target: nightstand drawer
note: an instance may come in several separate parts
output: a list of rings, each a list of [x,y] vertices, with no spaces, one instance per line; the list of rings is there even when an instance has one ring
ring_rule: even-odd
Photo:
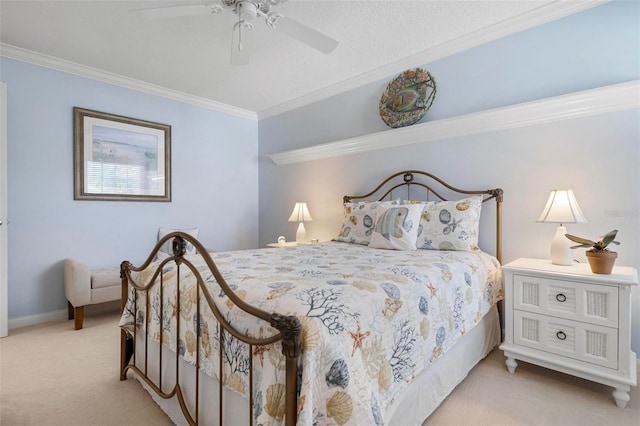
[[[515,310],[514,315],[514,344],[524,346],[570,358],[614,369],[618,368],[618,330],[613,328],[590,324]]]
[[[515,274],[514,279],[514,309],[526,311],[600,325],[614,328],[618,326],[618,286],[612,286],[598,285]]]

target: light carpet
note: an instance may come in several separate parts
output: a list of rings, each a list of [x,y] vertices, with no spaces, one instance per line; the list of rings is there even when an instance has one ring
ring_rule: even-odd
[[[170,421],[142,388],[137,380],[119,381],[119,334],[117,312],[95,313],[88,309],[83,330],[73,330],[73,321],[59,321],[11,330],[10,336],[0,340],[0,422],[3,426],[28,425],[110,426],[115,425],[170,425]],[[422,426],[447,425],[554,425],[640,425],[640,392],[634,387],[631,400],[625,409],[618,408],[612,399],[611,388],[520,362],[515,374],[507,373],[502,352],[496,349],[481,362]]]

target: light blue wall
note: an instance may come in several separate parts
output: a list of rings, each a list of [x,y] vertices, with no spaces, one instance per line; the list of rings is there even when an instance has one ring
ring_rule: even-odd
[[[421,122],[425,122],[598,87],[605,85],[637,79],[640,72],[640,38],[637,31],[640,26],[640,1],[615,1],[566,18],[540,26],[428,64],[414,64],[430,71],[437,83],[437,94],[434,104]],[[378,107],[380,96],[394,75],[388,78],[274,117],[260,121],[260,141],[261,155],[367,134],[388,129],[379,116]]]
[[[640,267],[640,112],[636,110],[439,141],[303,163],[277,166],[267,156],[274,153],[386,130],[377,112],[380,95],[393,75],[386,79],[280,115],[260,121],[260,243],[264,245],[282,235],[294,239],[296,226],[286,221],[295,201],[307,200],[314,221],[305,225],[310,238],[330,239],[339,232],[342,214],[342,195],[366,192],[390,174],[405,169],[419,169],[433,172],[458,187],[482,189],[500,187],[505,190],[504,215],[503,259],[506,263],[519,257],[547,258],[555,226],[535,223],[552,188],[572,188],[590,223],[582,225],[567,225],[571,233],[593,237],[615,228],[619,229],[619,264]],[[423,122],[640,79],[640,2],[615,1],[428,64],[414,64],[429,69],[437,81],[438,91],[434,104]],[[634,289],[634,303],[632,348],[640,354],[640,289]],[[492,235],[481,235],[481,246],[488,250],[493,248]],[[575,253],[584,262],[584,254]]]
[[[140,263],[156,242],[158,227],[200,227],[199,239],[208,247],[217,250],[252,248],[258,246],[258,153],[257,122],[80,77],[3,57],[0,61],[0,79],[7,83],[8,100],[9,264],[9,320],[58,311],[66,308],[63,287],[62,258],[73,257],[83,260],[91,267],[118,266],[123,259]],[[172,125],[172,203],[148,202],[73,201],[73,113],[75,106]]]

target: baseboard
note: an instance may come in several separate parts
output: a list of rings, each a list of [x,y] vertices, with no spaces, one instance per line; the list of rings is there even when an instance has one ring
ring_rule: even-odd
[[[8,326],[9,330],[42,323],[51,321],[55,321],[62,320],[67,318],[68,313],[67,308],[63,310],[54,311],[33,315],[20,317],[9,319]]]
[[[53,321],[68,320],[68,309],[64,309],[33,315],[20,317],[9,319],[8,324],[9,330],[43,323]],[[102,303],[93,305],[89,305],[85,307],[85,320],[87,315],[96,314],[106,312],[117,311],[120,307],[120,300]]]

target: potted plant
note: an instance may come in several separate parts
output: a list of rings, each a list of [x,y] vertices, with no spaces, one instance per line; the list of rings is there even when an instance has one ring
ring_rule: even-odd
[[[621,244],[615,239],[618,230],[612,230],[594,241],[568,234],[564,235],[570,240],[579,244],[571,247],[572,249],[579,248],[591,248],[585,252],[585,253],[589,262],[592,272],[599,274],[610,274],[617,257],[617,253],[609,250],[607,246],[612,243],[617,245]]]

